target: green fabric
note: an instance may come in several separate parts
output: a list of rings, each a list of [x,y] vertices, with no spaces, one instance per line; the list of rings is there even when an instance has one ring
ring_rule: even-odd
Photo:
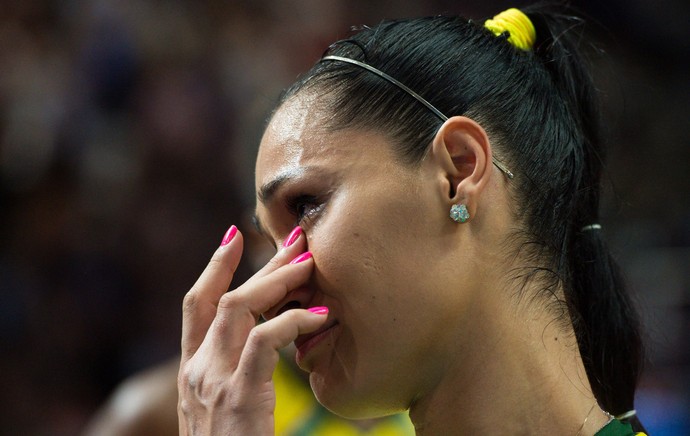
[[[594,435],[597,436],[635,436],[635,433],[629,423],[624,423],[615,419],[608,424]]]

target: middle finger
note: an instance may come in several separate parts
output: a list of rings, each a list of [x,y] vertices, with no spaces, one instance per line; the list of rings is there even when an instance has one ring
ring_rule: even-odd
[[[230,361],[235,362],[245,345],[248,336],[251,330],[256,324],[259,315],[275,305],[290,292],[307,282],[313,270],[313,261],[310,253],[306,252],[294,258],[300,262],[284,265],[274,271],[245,284],[223,296],[219,302],[216,316],[211,327],[211,340],[214,346]]]

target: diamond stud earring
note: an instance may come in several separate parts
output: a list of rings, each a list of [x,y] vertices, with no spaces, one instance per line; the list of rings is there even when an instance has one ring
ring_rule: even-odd
[[[467,221],[470,217],[470,215],[465,204],[453,204],[450,210],[450,218],[454,221],[459,223],[463,223]]]

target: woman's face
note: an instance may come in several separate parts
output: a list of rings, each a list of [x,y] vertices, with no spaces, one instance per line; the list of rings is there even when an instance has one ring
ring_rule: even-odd
[[[461,347],[457,333],[463,322],[467,295],[457,290],[472,284],[464,272],[470,269],[468,260],[459,256],[449,236],[457,225],[448,218],[448,182],[436,165],[426,160],[417,168],[398,162],[386,137],[379,133],[357,130],[328,131],[322,127],[323,114],[313,107],[308,97],[298,95],[285,103],[272,119],[261,142],[256,168],[257,216],[267,237],[279,246],[297,223],[302,227],[315,261],[315,270],[311,280],[304,289],[295,290],[275,310],[295,299],[304,307],[320,305],[329,306],[328,337],[298,359],[299,366],[310,372],[310,382],[317,397],[324,405],[345,416],[366,417],[405,409],[428,386],[436,382],[447,362],[448,347]]]

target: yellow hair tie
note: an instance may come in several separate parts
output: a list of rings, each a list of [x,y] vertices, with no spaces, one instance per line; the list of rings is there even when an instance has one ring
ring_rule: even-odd
[[[510,8],[493,17],[493,19],[485,20],[484,27],[491,31],[494,35],[499,36],[507,31],[509,34],[508,41],[519,49],[526,50],[530,50],[533,46],[536,40],[536,31],[529,17],[519,10],[515,8]]]

